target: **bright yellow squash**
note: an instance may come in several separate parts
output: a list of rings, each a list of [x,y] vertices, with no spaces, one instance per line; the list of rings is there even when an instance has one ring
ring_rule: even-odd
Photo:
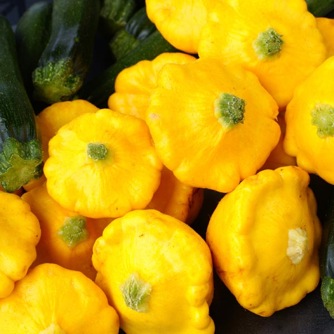
[[[41,238],[37,246],[37,258],[33,265],[41,263],[55,263],[69,269],[81,271],[89,278],[95,279],[96,272],[91,262],[92,248],[95,241],[102,233],[103,227],[110,223],[111,219],[96,219],[88,218],[63,208],[55,201],[48,194],[45,183],[30,190],[21,196],[30,206],[32,211],[39,220],[41,228]]]
[[[0,245],[0,298],[7,297],[13,291],[15,283],[23,278],[36,257],[36,246],[40,239],[41,233],[39,222],[37,218],[32,212],[28,204],[21,199],[18,195],[1,191],[0,192]],[[4,332],[0,330],[1,334]]]
[[[145,120],[146,118],[146,112],[149,102],[150,96],[153,90],[157,85],[157,77],[160,70],[165,64],[174,63],[179,64],[193,62],[196,58],[187,54],[179,52],[169,53],[166,52],[159,55],[152,60],[144,60],[140,61],[134,65],[126,68],[119,73],[115,81],[115,92],[111,94],[108,100],[108,106],[110,109],[135,116]]]
[[[202,28],[207,19],[207,5],[206,3],[212,0],[183,0],[179,1],[171,0],[164,1],[158,0],[145,0],[147,14],[150,20],[155,24],[157,28],[168,42],[178,49],[185,52],[195,54],[197,54],[199,38]]]
[[[244,178],[254,174],[264,163],[272,150],[278,143],[280,136],[280,127],[276,120],[278,113],[278,106],[272,97],[262,86],[255,75],[239,66],[225,65],[220,60],[206,59],[199,59],[190,63],[184,64],[166,64],[160,71],[158,77],[158,84],[152,93],[147,113],[147,120],[156,149],[164,164],[182,182],[194,187],[207,188],[223,192],[229,192]]]
[[[227,63],[237,63],[254,72],[259,78],[262,84],[276,100],[280,108],[284,108],[291,98],[295,87],[301,82],[326,58],[327,52],[322,36],[317,27],[316,19],[307,9],[306,0],[270,0],[266,1],[260,0],[247,1],[241,0],[219,1],[210,9],[206,23],[201,32],[198,52],[200,57],[218,58]]]
[[[69,270],[55,264],[46,263],[35,267],[16,285],[12,294],[7,298],[0,300],[0,332],[4,334],[90,334],[119,334],[119,318],[114,309],[110,306],[104,293],[95,283],[80,272]]]
[[[327,51],[327,57],[333,56],[334,54],[334,20],[333,18],[325,17],[316,17],[317,26],[323,37],[324,41]]]
[[[291,101],[288,105],[286,111],[286,135],[284,141],[284,147],[287,153],[296,157],[298,165],[310,173],[318,174],[322,178],[329,183],[334,184],[334,100],[333,92],[334,88],[334,79],[332,75],[334,68],[334,56],[331,56],[321,65],[302,83],[297,88]]]
[[[209,314],[209,307],[213,294],[213,280],[212,263],[210,251],[204,240],[188,225],[172,217],[155,210],[134,210],[115,220],[105,228],[102,236],[96,240],[93,250],[93,264],[97,271],[96,283],[105,291],[110,303],[114,306],[120,317],[121,328],[128,334],[171,334],[175,333],[184,334],[214,333],[214,324]]]
[[[273,170],[265,170],[242,181],[235,190],[223,197],[214,211],[208,225],[206,239],[213,255],[214,266],[218,275],[243,308],[264,317],[268,317],[277,311],[296,304],[318,286],[320,275],[318,254],[321,238],[321,226],[316,212],[317,208],[315,196],[309,186],[309,174],[297,166],[287,166]]]
[[[150,134],[145,122],[133,116],[127,115],[107,109],[101,109],[95,113],[86,113],[77,117],[59,129],[57,133],[49,142],[49,157],[45,163],[44,170],[47,181],[47,190],[51,197],[63,207],[84,216],[93,218],[118,217],[133,209],[144,208],[151,200],[160,183],[162,164],[152,144]]]

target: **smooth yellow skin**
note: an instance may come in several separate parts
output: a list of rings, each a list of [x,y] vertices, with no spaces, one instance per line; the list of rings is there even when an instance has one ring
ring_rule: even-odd
[[[36,246],[40,239],[41,231],[38,219],[32,212],[28,204],[21,199],[18,195],[0,191],[0,231],[1,229],[0,238],[0,298],[4,298],[11,294],[14,288],[14,283],[23,278],[36,257]]]
[[[242,181],[236,189],[222,198],[215,210],[208,224],[206,240],[213,254],[214,266],[220,278],[235,297],[242,307],[260,316],[267,317],[277,311],[296,304],[308,293],[312,291],[317,287],[320,278],[318,253],[321,239],[321,226],[316,213],[316,202],[314,194],[309,187],[309,174],[297,166],[288,166],[272,170],[265,170]],[[296,246],[293,235],[297,233],[301,235]]]
[[[102,236],[96,240],[93,251],[93,264],[97,271],[96,283],[105,291],[111,304],[116,308],[121,320],[121,328],[128,334],[140,334],[177,333],[181,334],[214,333],[214,324],[209,314],[209,306],[211,302],[213,293],[213,282],[212,263],[210,251],[204,240],[188,225],[172,217],[155,210],[134,210],[115,220],[105,228]],[[141,281],[146,283],[151,291],[147,296],[144,310],[139,311],[126,305],[121,289],[125,282],[133,275],[139,277]]]
[[[96,333],[105,334],[117,334],[119,330],[119,318],[114,309],[110,306],[104,293],[95,283],[80,272],[67,269],[55,264],[46,263],[34,267],[22,280],[18,282],[12,294],[7,298],[0,300],[0,332],[8,334],[88,334]]]
[[[209,11],[207,21],[201,32],[198,51],[200,57],[218,58],[227,63],[240,64],[255,73],[262,84],[276,100],[282,110],[291,99],[294,88],[301,82],[325,59],[327,52],[321,33],[318,29],[315,17],[307,11],[306,1],[302,0],[285,0],[279,1],[273,0],[265,1],[261,0],[249,1],[236,0],[232,1],[217,1],[214,7]],[[281,37],[283,41],[281,52],[269,58],[263,59],[256,54],[253,45],[259,34],[272,27]]]
[[[197,54],[200,33],[207,19],[208,3],[213,2],[212,0],[192,0],[180,1],[170,0],[166,1],[154,0],[147,0],[145,1],[148,18],[155,24],[157,28],[168,42],[178,49],[185,52],[193,54]]]
[[[323,37],[324,41],[327,51],[327,57],[333,56],[334,54],[334,20],[333,18],[321,17],[316,17],[317,26]]]
[[[302,83],[298,86],[290,103],[288,104],[285,117],[286,121],[286,133],[284,141],[284,148],[289,155],[295,156],[297,160],[297,164],[310,173],[318,174],[322,178],[329,183],[334,184],[334,136],[320,137],[317,133],[317,127],[312,124],[312,119],[311,112],[317,104],[327,104],[334,107],[334,95],[333,97],[334,81],[331,74],[334,70],[334,56],[330,57],[321,65]]]
[[[200,59],[186,64],[166,64],[159,73],[158,85],[152,94],[147,113],[147,121],[156,149],[164,164],[180,181],[193,187],[206,188],[223,192],[229,192],[244,178],[254,174],[264,163],[273,149],[278,143],[280,135],[280,127],[276,120],[278,113],[278,106],[268,92],[263,88],[254,74],[236,66],[225,66],[221,61],[212,59]],[[245,100],[246,104],[245,108],[244,121],[229,129],[223,126],[215,114],[215,102],[222,93],[229,93]]]
[[[57,133],[49,142],[49,157],[45,163],[44,170],[47,181],[47,189],[51,197],[63,207],[76,212],[84,216],[93,218],[118,217],[133,209],[144,208],[150,201],[160,182],[162,164],[152,144],[151,137],[145,122],[133,116],[127,115],[107,109],[101,109],[95,113],[87,113],[77,117],[59,129]],[[91,143],[102,143],[109,153],[104,160],[95,160],[88,157],[87,152],[87,146]]]
[[[154,89],[157,85],[157,77],[160,70],[165,64],[174,63],[179,64],[188,63],[194,61],[195,57],[184,53],[178,52],[170,53],[166,52],[162,53],[152,60],[144,60],[140,61],[134,65],[126,68],[119,73],[115,81],[115,92],[111,94],[108,100],[108,107],[113,110],[138,117],[144,120],[146,119],[146,112],[151,94]]]
[[[72,247],[65,243],[59,235],[59,231],[69,217],[77,217],[77,213],[63,208],[55,201],[51,198],[47,191],[45,183],[23,194],[21,198],[30,205],[32,211],[39,220],[41,228],[41,238],[37,246],[37,257],[34,263],[34,266],[41,263],[55,263],[69,269],[82,271],[88,278],[95,279],[96,272],[91,262],[92,250],[93,245],[97,237],[101,235],[104,227],[112,220],[108,218],[98,220],[90,218],[86,218],[86,229],[88,233],[87,238],[76,245]]]

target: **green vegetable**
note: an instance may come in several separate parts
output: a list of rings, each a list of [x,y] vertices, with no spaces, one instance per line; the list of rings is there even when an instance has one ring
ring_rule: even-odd
[[[90,81],[86,83],[78,93],[78,97],[86,100],[101,108],[107,107],[107,102],[109,97],[114,91],[114,86],[115,80],[119,72],[125,68],[135,64],[139,61],[144,60],[151,60],[163,52],[174,52],[177,50],[169,43],[165,40],[157,29],[130,52],[110,66]]]
[[[15,33],[19,65],[28,94],[31,94],[33,90],[32,78],[32,74],[38,63],[40,57],[48,41],[50,32],[50,27],[52,8],[52,3],[45,1],[38,1],[30,6],[24,13],[19,20],[16,27]]]
[[[111,51],[115,58],[115,59],[119,59],[139,45],[140,42],[146,38],[156,30],[155,25],[151,22],[147,16],[146,9],[145,7],[142,7],[132,15],[125,25],[125,27],[116,32],[114,36],[109,43]]]
[[[93,56],[95,39],[99,17],[100,3],[96,0],[54,0],[52,8],[52,17],[50,37],[46,46],[38,62],[38,67],[33,71],[34,99],[50,104],[59,101],[70,100],[82,85],[89,71]]]
[[[324,217],[323,231],[322,236],[321,263],[321,287],[320,291],[322,300],[325,307],[328,311],[331,317],[334,318],[334,190],[332,187],[330,192],[331,199],[326,212],[327,213]]]
[[[37,133],[34,110],[25,88],[19,66],[15,42],[15,35],[9,22],[6,17],[0,15],[0,123],[0,183],[5,191],[12,192],[18,189],[31,180],[40,177],[42,173],[42,151],[40,142]]]
[[[306,1],[308,8],[308,9],[314,16],[319,17],[327,16],[330,12],[334,10],[334,0],[306,0]]]

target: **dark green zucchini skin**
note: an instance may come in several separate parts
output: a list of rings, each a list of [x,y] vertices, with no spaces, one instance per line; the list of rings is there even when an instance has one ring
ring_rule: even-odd
[[[48,41],[50,32],[52,7],[51,2],[45,1],[38,1],[30,6],[24,13],[19,20],[16,26],[15,33],[18,59],[22,75],[28,94],[31,95],[33,90],[32,77],[33,72],[37,66],[40,57]]]
[[[133,65],[142,60],[153,60],[155,57],[164,52],[174,52],[178,50],[165,40],[158,30],[156,30],[142,41],[131,51],[111,65],[90,81],[87,82],[78,93],[77,97],[87,100],[101,108],[107,107],[107,102],[109,97],[114,91],[115,80],[118,74],[125,68]]]
[[[329,313],[332,318],[334,318],[334,187],[332,187],[329,192],[330,200],[323,219],[323,223],[322,240],[320,269],[321,273],[321,282],[320,291],[322,300],[325,307]]]
[[[306,0],[307,5],[308,9],[314,16],[318,17],[322,17],[326,16],[331,12],[334,10],[334,0]]]
[[[39,59],[37,68],[33,72],[33,80],[34,90],[33,95],[36,100],[50,104],[61,101],[70,100],[73,96],[80,88],[85,80],[91,65],[93,57],[95,40],[99,19],[100,1],[96,0],[53,0],[52,11],[50,36],[47,44]]]
[[[20,188],[31,180],[40,177],[42,173],[42,153],[41,144],[38,136],[34,110],[24,85],[18,62],[14,32],[9,22],[5,16],[0,15],[0,123],[0,184],[7,192],[12,192]]]

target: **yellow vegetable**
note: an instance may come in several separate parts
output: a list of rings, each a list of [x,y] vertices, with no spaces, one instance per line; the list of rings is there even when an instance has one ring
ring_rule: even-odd
[[[334,54],[334,20],[333,18],[323,17],[316,17],[317,25],[317,26],[323,37],[327,50],[327,57],[333,56]]]
[[[18,195],[1,191],[0,192],[0,245],[0,298],[7,297],[13,291],[15,282],[19,281],[26,275],[29,268],[36,257],[36,246],[40,238],[40,226],[37,218],[31,211],[29,205],[21,199]],[[1,329],[0,333],[4,333]]]
[[[309,174],[297,166],[288,166],[272,170],[265,170],[242,181],[235,190],[223,197],[214,211],[208,225],[206,239],[213,255],[214,266],[218,275],[237,300],[241,306],[260,316],[266,317],[281,309],[297,304],[306,294],[314,290],[319,282],[319,258],[318,254],[321,238],[321,226],[316,213],[316,200],[312,191],[309,187]]]
[[[42,264],[32,269],[22,280],[18,282],[12,294],[7,298],[0,300],[0,332],[4,334],[62,334],[66,333],[73,334],[117,334],[119,330],[119,319],[117,313],[108,303],[106,296],[96,284],[82,273],[63,268],[55,264]]]
[[[151,200],[160,182],[162,164],[152,144],[150,134],[144,121],[132,116],[113,111],[109,109],[101,109],[95,113],[87,113],[77,117],[59,129],[57,133],[49,142],[49,157],[45,163],[44,170],[47,181],[47,189],[51,197],[63,207],[84,216],[93,218],[116,217],[121,216],[130,210],[144,208]]]
[[[185,334],[214,333],[214,324],[209,314],[209,307],[213,294],[213,280],[212,263],[210,251],[204,240],[188,225],[172,217],[155,210],[134,210],[115,220],[105,228],[102,236],[96,240],[93,250],[93,264],[97,271],[96,283],[101,287],[108,297],[110,304],[114,306],[120,317],[121,328],[128,334],[179,333]]]
[[[266,1],[258,0],[249,1],[237,0],[227,0],[218,2],[210,9],[206,23],[201,32],[198,52],[200,57],[218,58],[227,63],[240,64],[256,74],[262,84],[276,100],[280,108],[284,108],[291,98],[295,87],[307,77],[326,58],[327,52],[322,36],[317,27],[316,19],[307,9],[306,0],[270,0]]]
[[[208,0],[183,0],[179,1],[171,0],[166,1],[156,0],[145,0],[147,14],[150,20],[155,24],[157,28],[168,42],[178,49],[185,52],[195,54],[197,53],[200,33],[207,19],[207,4]]]
[[[330,57],[321,65],[306,79],[297,87],[293,97],[286,110],[286,135],[284,141],[284,147],[287,153],[296,157],[298,165],[310,173],[318,174],[322,178],[329,183],[334,184],[334,98],[333,92],[334,88],[334,79],[332,75],[334,68],[334,56]]]
[[[119,73],[115,81],[115,92],[111,94],[108,100],[108,106],[110,109],[135,116],[145,120],[146,118],[146,112],[149,102],[150,96],[153,90],[157,85],[157,77],[160,70],[165,64],[174,63],[179,64],[193,62],[196,58],[187,54],[178,52],[170,53],[165,52],[159,55],[151,61],[147,60],[140,61],[134,65],[126,68]]]
[[[244,178],[254,174],[263,165],[273,148],[277,145],[280,135],[280,128],[276,120],[278,113],[278,106],[272,97],[262,86],[254,74],[237,66],[226,66],[220,60],[206,59],[199,59],[190,63],[184,64],[167,64],[159,71],[158,85],[152,94],[147,113],[147,121],[156,149],[164,164],[182,182],[194,187],[207,188],[223,192],[230,192]]]
[[[69,269],[81,271],[89,278],[94,279],[96,272],[91,262],[92,248],[95,241],[102,233],[103,229],[111,220],[107,218],[98,220],[85,217],[76,213],[63,208],[48,195],[45,183],[23,194],[22,198],[30,205],[32,212],[36,215],[39,220],[41,228],[41,238],[37,246],[37,258],[34,265],[48,262],[57,264]]]

